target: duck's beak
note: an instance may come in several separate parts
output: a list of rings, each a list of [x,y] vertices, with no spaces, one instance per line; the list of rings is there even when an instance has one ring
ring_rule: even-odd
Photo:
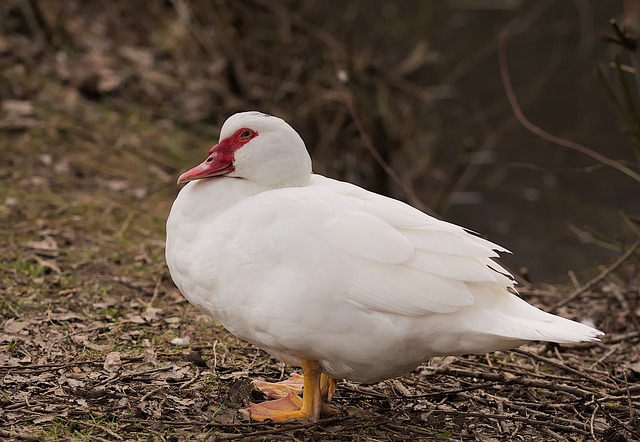
[[[223,149],[220,148],[220,143],[210,149],[208,158],[204,162],[180,175],[177,181],[178,185],[184,183],[191,181],[213,177],[227,174],[235,170],[233,163],[233,157],[225,154]]]

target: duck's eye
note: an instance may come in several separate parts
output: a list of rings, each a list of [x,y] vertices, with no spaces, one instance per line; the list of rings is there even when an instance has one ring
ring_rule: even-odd
[[[251,137],[253,133],[251,130],[245,130],[240,134],[240,138],[243,139],[247,139]]]

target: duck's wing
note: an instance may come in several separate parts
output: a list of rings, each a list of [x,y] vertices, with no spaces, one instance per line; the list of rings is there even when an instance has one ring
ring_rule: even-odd
[[[399,201],[372,193],[353,185],[331,181],[327,184],[335,189],[341,197],[335,199],[335,205],[342,208],[331,222],[322,228],[323,237],[336,249],[359,259],[361,277],[356,285],[349,287],[347,291],[350,300],[368,309],[403,315],[422,315],[431,312],[451,312],[475,303],[474,296],[467,283],[491,284],[505,288],[514,286],[512,276],[490,258],[508,250],[475,235],[456,225],[439,220]]]
[[[369,192],[356,186],[327,179],[315,179],[313,185],[305,188],[280,189],[254,197],[262,201],[258,204],[248,200],[243,203],[242,217],[244,225],[253,219],[257,220],[250,243],[263,251],[261,231],[270,242],[269,248],[280,248],[282,253],[272,259],[278,261],[281,268],[289,268],[293,271],[305,270],[303,261],[318,263],[343,262],[345,267],[340,270],[338,280],[326,285],[335,288],[337,283],[344,300],[363,309],[400,315],[418,316],[436,312],[442,313],[455,311],[465,306],[473,305],[475,301],[469,282],[509,287],[514,284],[506,271],[490,259],[505,249],[465,231],[461,227],[433,218],[404,203]],[[304,248],[313,242],[317,244],[312,248]]]

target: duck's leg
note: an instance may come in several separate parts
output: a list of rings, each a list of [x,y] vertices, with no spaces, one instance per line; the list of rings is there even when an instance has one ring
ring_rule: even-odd
[[[321,398],[326,402],[330,402],[332,399],[335,392],[336,386],[336,382],[334,378],[324,373],[321,374],[320,382]],[[327,406],[325,408],[329,410],[333,411],[334,410]]]
[[[304,379],[303,383],[304,387],[302,400],[290,391],[286,397],[258,404],[250,403],[249,408],[241,411],[252,419],[260,421],[267,420],[271,420],[275,422],[281,422],[293,419],[319,419],[324,407],[321,386],[321,369],[318,361],[302,359],[301,363]]]

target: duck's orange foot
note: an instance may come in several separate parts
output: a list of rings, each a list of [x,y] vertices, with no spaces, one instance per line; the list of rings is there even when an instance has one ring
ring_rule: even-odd
[[[288,379],[280,382],[270,382],[258,380],[251,381],[254,386],[269,398],[276,399],[284,398],[290,393],[297,395],[301,395],[304,384],[304,376],[297,373],[292,373]],[[327,402],[331,401],[335,392],[336,386],[336,381],[328,375],[322,373],[320,379],[320,390],[323,400]]]
[[[239,410],[241,413],[253,420],[260,421],[270,420],[274,422],[282,422],[295,419],[304,420],[313,418],[313,410],[303,409],[303,402],[300,397],[290,392],[287,396],[275,400],[267,401],[258,404],[250,402],[248,408]],[[334,408],[322,402],[321,415],[333,415],[339,413]]]
[[[327,405],[325,401],[330,401],[333,396],[336,384],[334,379],[327,375],[322,373],[319,362],[312,360],[300,359],[304,375],[292,374],[291,378],[281,382],[273,383],[261,381],[254,381],[254,385],[269,397],[277,399],[257,404],[250,402],[248,409],[239,410],[251,419],[259,421],[270,420],[274,422],[282,422],[294,419],[304,420],[311,419],[316,420],[320,418],[321,414],[336,414],[335,410]],[[304,393],[302,399],[298,396],[300,392]]]
[[[259,380],[255,380],[252,382],[254,386],[268,397],[274,399],[278,399],[287,397],[291,393],[298,396],[302,391],[304,383],[304,376],[297,373],[292,373],[289,379],[279,382],[268,382]]]
[[[303,410],[301,398],[290,391],[287,396],[274,400],[268,401],[258,404],[250,402],[248,408],[240,410],[241,413],[253,420],[260,421],[270,420],[274,422],[282,422],[294,419],[308,419],[312,417],[310,410]]]

